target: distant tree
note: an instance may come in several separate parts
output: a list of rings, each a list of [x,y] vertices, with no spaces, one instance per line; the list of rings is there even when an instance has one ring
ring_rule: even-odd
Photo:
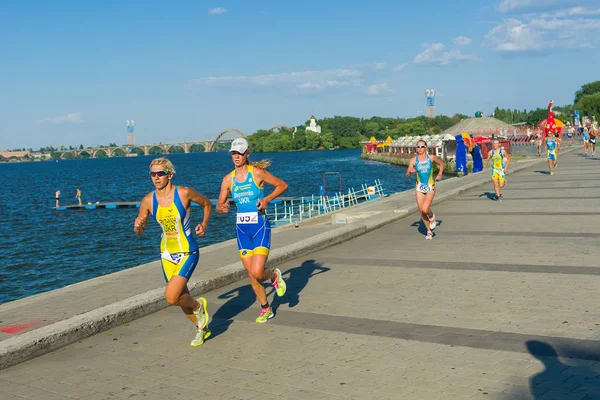
[[[596,93],[582,96],[579,100],[579,102],[575,104],[575,109],[579,110],[582,115],[590,117],[594,116],[599,119],[600,115],[600,92]]]
[[[321,146],[325,149],[329,149],[334,147],[334,140],[333,133],[331,132],[326,132],[321,135]]]
[[[378,138],[379,139],[381,139],[380,134],[380,127],[378,123],[377,122],[369,121],[364,124],[364,127],[362,131],[362,134],[369,137],[374,136]]]
[[[574,100],[574,104],[578,104],[581,100],[583,96],[590,95],[600,92],[600,81],[597,81],[589,83],[582,85],[582,86],[580,90],[576,91]]]

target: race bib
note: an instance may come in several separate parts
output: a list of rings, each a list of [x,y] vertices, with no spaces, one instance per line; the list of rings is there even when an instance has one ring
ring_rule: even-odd
[[[428,184],[424,184],[420,183],[417,187],[417,191],[418,191],[425,194],[427,193],[431,190],[432,186]]]
[[[258,212],[248,212],[244,213],[237,213],[236,220],[237,220],[237,224],[257,224],[258,222]]]

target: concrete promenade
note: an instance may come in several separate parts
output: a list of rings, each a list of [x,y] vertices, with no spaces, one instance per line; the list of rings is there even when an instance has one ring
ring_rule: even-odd
[[[156,263],[0,306],[0,325],[40,324],[4,337],[0,344],[0,367],[21,363],[0,371],[0,399],[181,399],[185,398],[220,399],[600,399],[600,290],[600,270],[598,259],[600,185],[597,176],[600,158],[582,157],[578,152],[562,152],[555,176],[548,176],[545,162],[512,164],[521,171],[509,176],[502,203],[490,201],[489,171],[439,183],[435,210],[439,224],[433,242],[425,241],[414,206],[414,193],[401,193],[344,211],[349,223],[335,226],[330,215],[293,227],[279,228],[274,236],[272,264],[278,264],[288,281],[288,294],[272,302],[279,315],[264,325],[253,322],[259,310],[253,294],[241,271],[233,242],[213,246],[203,253],[193,284],[196,292],[207,292],[213,336],[199,349],[188,346],[194,330],[178,308],[164,308],[160,270]],[[76,341],[68,346],[29,361],[20,361]]]

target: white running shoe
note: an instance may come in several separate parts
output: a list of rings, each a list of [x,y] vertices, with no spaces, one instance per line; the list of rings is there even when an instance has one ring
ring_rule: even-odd
[[[432,231],[428,231],[425,238],[427,240],[432,240],[433,238],[433,233]]]
[[[430,230],[434,230],[436,228],[437,224],[435,216],[435,214],[432,214],[432,216],[429,220]]]

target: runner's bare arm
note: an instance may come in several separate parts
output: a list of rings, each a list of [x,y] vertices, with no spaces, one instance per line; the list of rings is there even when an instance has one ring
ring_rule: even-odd
[[[492,156],[492,152],[490,150],[488,153],[488,158],[487,156],[486,161],[484,165],[484,168],[488,168],[487,167],[490,161]]]
[[[414,157],[410,160],[405,176],[407,178],[409,178],[411,174],[416,173],[414,166],[416,159],[416,157]]]
[[[150,193],[143,198],[140,204],[140,209],[137,217],[134,222],[134,232],[138,235],[142,235],[144,231],[150,214],[152,199],[152,194]]]
[[[511,162],[512,157],[511,157],[510,153],[507,152],[504,154],[507,159],[507,161],[504,168],[504,172],[507,172],[508,168],[508,167]]]
[[[281,179],[276,177],[267,171],[263,169],[255,167],[254,172],[255,177],[258,182],[262,181],[274,186],[274,190],[267,196],[262,199],[258,199],[257,206],[259,210],[263,210],[267,208],[268,203],[276,198],[286,191],[288,187],[287,183]]]
[[[445,167],[444,163],[439,157],[435,156],[433,156],[431,160],[439,165],[439,171],[435,179],[439,181],[440,180],[442,179],[444,168]]]
[[[203,195],[199,193],[194,189],[189,187],[180,187],[180,191],[184,191],[186,198],[191,202],[193,202],[203,207],[203,219],[202,223],[196,226],[195,231],[198,236],[204,236],[207,229],[208,223],[210,219],[212,205],[209,199]]]
[[[222,183],[219,197],[217,202],[216,209],[217,213],[225,213],[229,212],[229,206],[228,197],[231,191],[231,187],[232,179],[230,174],[227,174],[223,179]]]

